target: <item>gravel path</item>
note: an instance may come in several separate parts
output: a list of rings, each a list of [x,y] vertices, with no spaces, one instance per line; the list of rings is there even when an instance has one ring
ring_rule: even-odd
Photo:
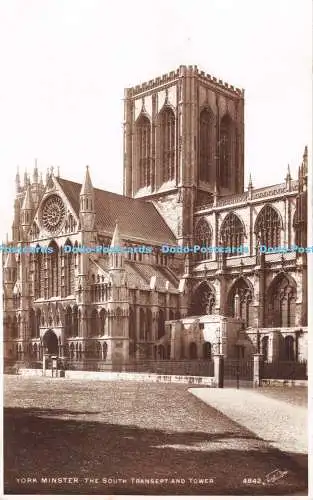
[[[219,411],[239,424],[245,427],[280,450],[287,453],[307,454],[308,440],[307,434],[308,414],[306,407],[293,405],[277,399],[261,394],[256,391],[241,390],[226,388],[213,390],[205,388],[191,388],[190,392],[209,405]]]

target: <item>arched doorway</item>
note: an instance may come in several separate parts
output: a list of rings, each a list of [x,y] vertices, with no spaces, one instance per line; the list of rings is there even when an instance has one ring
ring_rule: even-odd
[[[293,336],[287,335],[284,340],[285,352],[285,360],[288,361],[295,361],[295,344]]]
[[[203,359],[211,359],[212,353],[212,347],[210,342],[204,342],[203,347]]]
[[[42,341],[44,349],[44,352],[51,355],[58,355],[58,340],[57,336],[53,330],[47,330],[43,336]]]
[[[263,359],[266,363],[268,361],[269,355],[269,338],[268,336],[264,336],[262,339],[261,346],[262,344],[262,351]]]

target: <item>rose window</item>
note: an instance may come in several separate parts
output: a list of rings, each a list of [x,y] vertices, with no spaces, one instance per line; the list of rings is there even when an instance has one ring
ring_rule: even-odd
[[[64,220],[65,216],[65,207],[63,202],[61,198],[57,195],[53,195],[45,200],[42,210],[41,219],[43,227],[51,232],[55,232],[59,230]]]

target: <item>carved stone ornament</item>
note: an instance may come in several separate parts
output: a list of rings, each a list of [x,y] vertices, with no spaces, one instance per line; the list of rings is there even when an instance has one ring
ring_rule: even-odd
[[[66,211],[65,206],[61,198],[57,195],[51,195],[45,200],[41,210],[41,215],[40,217],[42,226],[47,230],[52,233],[58,232],[63,224],[65,219],[65,215]]]

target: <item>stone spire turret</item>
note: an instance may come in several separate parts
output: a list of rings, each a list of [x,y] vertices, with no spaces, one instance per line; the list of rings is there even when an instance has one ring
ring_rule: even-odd
[[[116,220],[116,224],[112,238],[110,247],[111,251],[110,256],[110,269],[123,269],[124,267],[123,243],[120,233],[118,223]]]
[[[33,182],[36,184],[38,184],[39,176],[38,174],[37,159],[35,159],[35,164],[33,172]]]
[[[81,188],[80,197],[80,213],[81,225],[83,230],[92,231],[94,230],[95,218],[95,199],[94,190],[91,179],[89,171],[89,167],[87,165],[86,169],[84,181]]]
[[[291,188],[291,179],[292,181],[290,170],[290,165],[288,164],[287,168],[287,172],[285,180],[286,184],[286,187],[289,191]]]
[[[15,179],[16,191],[18,194],[21,190],[21,184],[19,171],[19,167],[17,167],[17,171]]]
[[[33,206],[33,202],[31,192],[31,188],[32,187],[28,186],[26,192],[22,206],[21,211],[21,225],[23,228],[25,232],[27,232],[31,225],[32,220]]]

